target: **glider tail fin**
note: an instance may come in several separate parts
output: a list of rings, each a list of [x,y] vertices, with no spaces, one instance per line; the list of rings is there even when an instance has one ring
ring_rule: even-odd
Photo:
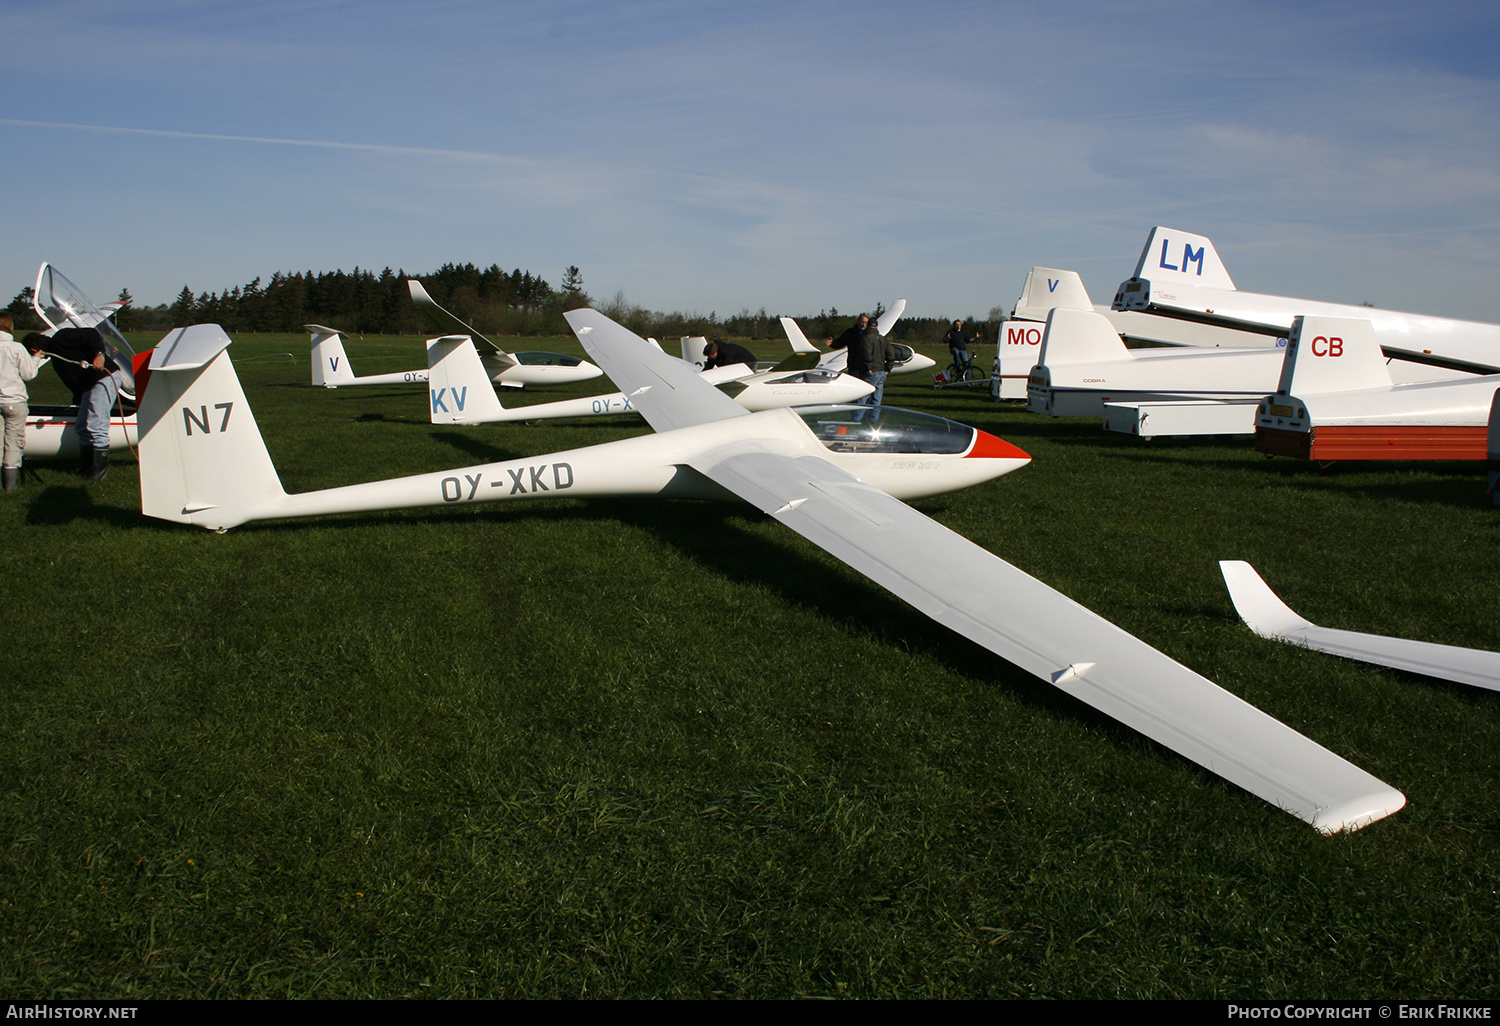
[[[1300,316],[1294,319],[1277,390],[1278,394],[1299,396],[1391,386],[1393,382],[1383,353],[1377,341],[1370,321],[1358,319]]]
[[[222,530],[271,514],[286,503],[286,497],[244,393],[226,351],[230,340],[218,325],[197,325],[171,331],[153,351],[150,364],[152,386],[144,392],[139,410],[142,513],[149,516]]]
[[[1228,290],[1236,288],[1213,244],[1207,237],[1157,225],[1152,229],[1138,262],[1134,277],[1148,279],[1154,284],[1180,284]]]
[[[703,351],[707,344],[707,338],[702,336],[682,336],[680,342],[682,360],[701,368],[705,365],[705,357]]]
[[[338,330],[314,324],[304,325],[311,337],[311,381],[314,386],[333,388],[353,382],[355,379],[341,340],[341,334]]]
[[[1088,311],[1094,310],[1092,302],[1078,272],[1037,266],[1028,272],[1021,294],[1011,312],[1014,319],[1044,321],[1049,310],[1058,307]]]
[[[782,315],[779,319],[794,353],[805,354],[809,353],[817,355],[820,351],[807,338],[793,318]]]
[[[1128,358],[1129,352],[1123,341],[1107,318],[1091,310],[1082,310],[1060,307],[1049,312],[1036,362],[1050,366],[1122,360]]]
[[[434,424],[460,424],[479,423],[502,419],[504,409],[491,382],[491,378],[471,339],[467,336],[453,335],[435,339],[428,343],[429,389],[430,422]]]

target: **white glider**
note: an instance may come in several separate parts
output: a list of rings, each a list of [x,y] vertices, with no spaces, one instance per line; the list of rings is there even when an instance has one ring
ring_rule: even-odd
[[[311,338],[311,385],[332,389],[341,387],[406,384],[428,381],[428,370],[424,368],[401,372],[361,376],[355,375],[343,346],[340,330],[315,324],[308,324],[304,326]]]
[[[819,354],[818,368],[825,370],[847,372],[847,352],[844,348],[825,352],[808,340],[793,318],[782,316],[779,320],[795,353],[804,354]],[[917,352],[906,344],[891,342],[896,358],[891,374],[902,374],[926,370],[937,365],[933,359]],[[888,335],[903,313],[908,303],[901,297],[875,320],[881,335]]]
[[[1115,333],[1126,342],[1133,341],[1157,345],[1212,348],[1221,347],[1274,347],[1278,341],[1265,335],[1135,311],[1116,311],[1106,304],[1093,304],[1078,272],[1036,265],[1028,273],[1009,319],[1000,326],[996,360],[998,368],[994,376],[999,382],[997,399],[1027,399],[1027,381],[1032,367],[1039,363],[1039,350],[1048,315],[1055,309],[1090,311],[1107,319]]]
[[[1238,291],[1209,238],[1159,225],[1151,230],[1133,276],[1121,284],[1112,304],[1115,311],[1143,311],[1285,337],[1296,316],[1359,318],[1371,321],[1377,341],[1387,356],[1472,374],[1500,372],[1500,326],[1426,315]]]
[[[1302,618],[1282,602],[1247,561],[1220,561],[1219,565],[1235,608],[1245,625],[1260,636],[1359,661],[1493,690],[1500,690],[1500,653],[1321,627]]]
[[[1049,312],[1039,350],[1027,381],[1028,410],[1052,416],[1100,416],[1105,403],[1212,399],[1253,403],[1274,391],[1281,371],[1283,348],[1256,347],[1128,349],[1107,318],[1095,312],[1059,307]],[[1254,416],[1247,411],[1247,424]]]
[[[520,387],[528,385],[560,385],[581,382],[601,376],[602,371],[590,362],[564,354],[531,351],[523,352],[507,352],[435,302],[418,280],[408,279],[409,290],[418,312],[431,327],[444,335],[465,335],[489,347],[482,358],[491,380],[498,385],[506,387]]]
[[[1261,403],[1255,420],[1256,448],[1263,453],[1328,462],[1338,460],[1438,459],[1485,460],[1489,413],[1500,375],[1468,375],[1448,380],[1396,384],[1369,320],[1310,316],[1296,318],[1276,392]]]
[[[536,497],[645,494],[746,499],[940,623],[1325,832],[1356,829],[1401,809],[1406,799],[1398,791],[898,500],[934,494],[997,477],[1030,461],[1024,452],[982,432],[908,410],[831,407],[751,413],[700,379],[697,373],[592,309],[565,314],[578,336],[657,433],[562,453],[294,495],[284,493],[226,353],[229,340],[216,325],[198,326],[165,338],[152,355],[153,381],[143,408],[141,494],[145,514],[220,530],[258,519]]]
[[[429,420],[435,424],[465,425],[634,413],[631,401],[623,392],[520,406],[505,407],[487,383],[484,368],[471,339],[457,334],[429,341]],[[703,370],[684,364],[751,412],[791,406],[852,403],[872,393],[873,386],[851,375],[818,369],[815,359],[795,355],[770,371],[754,372],[745,364],[732,364]]]

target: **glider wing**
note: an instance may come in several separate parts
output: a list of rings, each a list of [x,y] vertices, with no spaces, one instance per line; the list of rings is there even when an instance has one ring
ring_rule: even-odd
[[[1356,829],[1401,809],[1406,800],[1398,791],[961,536],[818,457],[782,451],[766,440],[749,438],[685,458],[686,464],[753,504],[940,623],[1210,770],[1329,833]],[[683,368],[680,381],[643,341],[595,311],[573,311],[565,315],[593,357],[658,430],[732,416],[743,411]]]
[[[1220,566],[1232,601],[1240,617],[1251,630],[1261,636],[1368,663],[1493,690],[1500,690],[1500,653],[1321,627],[1297,615],[1274,593],[1247,561],[1220,561]]]
[[[476,340],[485,343],[495,350],[494,358],[505,368],[516,366],[519,362],[511,355],[453,314],[436,303],[429,295],[419,280],[408,279],[409,290],[414,304],[419,314],[429,326],[441,335],[467,335]]]
[[[580,309],[563,314],[590,356],[619,388],[655,431],[661,432],[746,415],[750,412],[709,384],[695,366],[668,356],[614,321],[592,309]]]

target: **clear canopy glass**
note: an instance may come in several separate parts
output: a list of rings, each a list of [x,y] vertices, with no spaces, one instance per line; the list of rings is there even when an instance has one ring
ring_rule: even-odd
[[[580,358],[562,354],[538,351],[518,352],[512,354],[519,364],[533,366],[537,365],[571,367],[579,366],[583,362]]]
[[[97,328],[102,335],[105,347],[122,371],[124,391],[129,395],[134,395],[133,350],[113,322],[89,300],[85,293],[49,264],[42,264],[34,291],[33,306],[50,328],[59,329],[64,327]]]
[[[794,408],[819,440],[833,452],[913,454],[954,454],[967,452],[973,442],[976,429],[933,415],[890,406],[827,405]]]

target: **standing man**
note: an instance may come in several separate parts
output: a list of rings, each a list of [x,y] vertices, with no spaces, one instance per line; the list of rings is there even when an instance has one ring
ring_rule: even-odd
[[[954,363],[961,375],[968,371],[970,364],[970,359],[968,351],[969,336],[963,327],[963,321],[959,319],[952,322],[952,328],[945,334],[944,339],[952,354]]]
[[[852,353],[852,347],[857,344],[860,338],[870,323],[869,315],[862,314],[857,318],[857,322],[835,339],[828,339],[828,345],[830,349],[847,349]]]
[[[878,409],[882,403],[884,382],[895,361],[895,353],[889,342],[880,332],[877,321],[862,315],[860,319],[865,326],[857,342],[848,348],[848,372],[874,386],[874,392],[858,402]]]
[[[123,377],[118,365],[110,356],[97,328],[75,328],[58,329],[48,342],[48,350],[55,357],[53,364],[64,383],[73,391],[78,413],[74,428],[80,447],[80,474],[86,481],[99,482],[108,476],[110,413],[115,404]]]
[[[3,459],[0,463],[0,486],[6,492],[17,491],[24,453],[25,421],[29,411],[29,398],[24,382],[34,378],[43,360],[12,339],[13,321],[9,313],[0,313],[0,416],[3,420]]]

